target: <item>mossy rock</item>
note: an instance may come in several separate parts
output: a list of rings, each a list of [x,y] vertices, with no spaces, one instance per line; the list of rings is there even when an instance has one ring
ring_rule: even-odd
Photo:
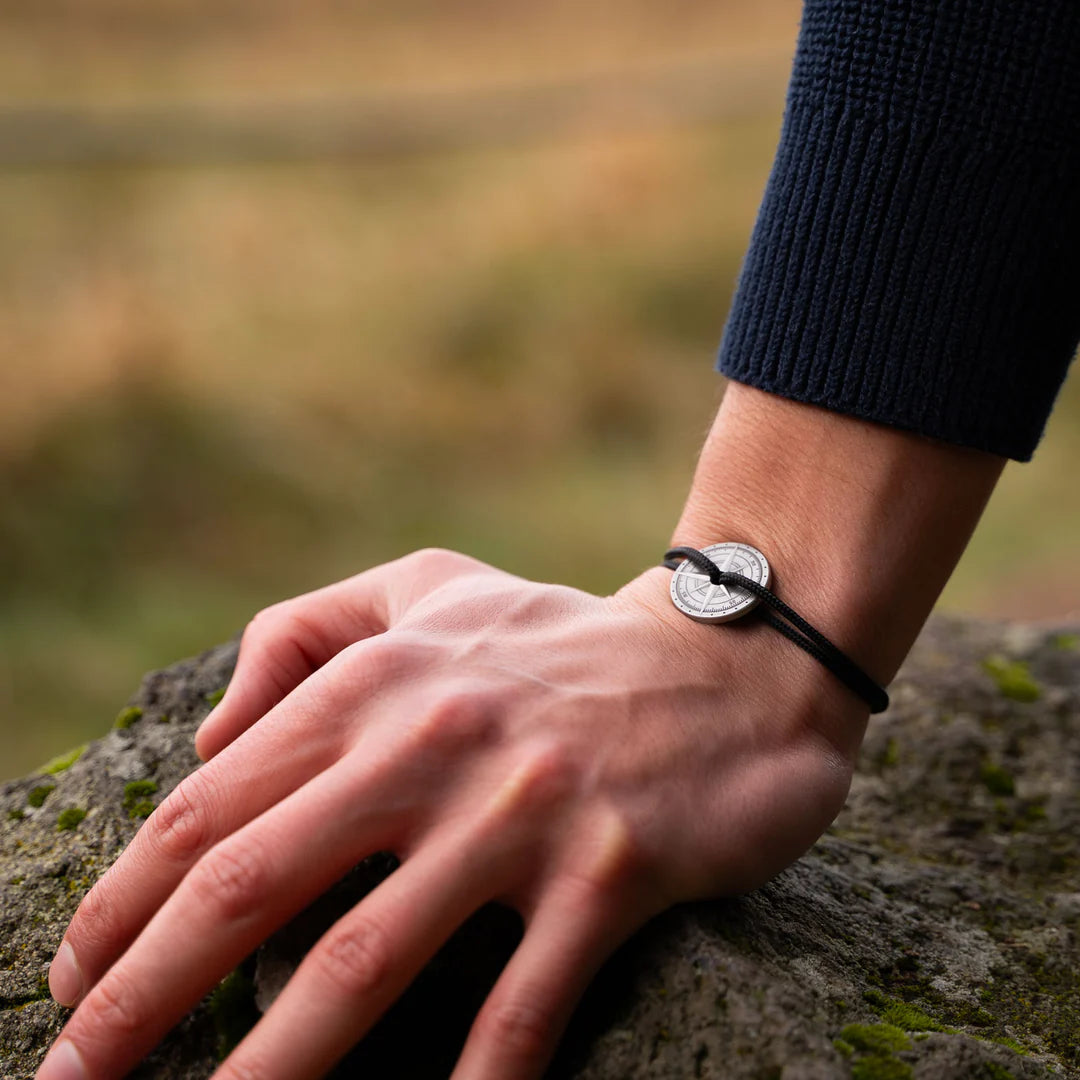
[[[892,708],[872,721],[847,805],[832,829],[806,856],[770,884],[745,897],[678,907],[653,921],[604,967],[578,1010],[549,1074],[558,1080],[681,1080],[697,1077],[743,1080],[1034,1080],[1053,1076],[1080,1080],[1080,782],[1080,650],[1071,647],[1080,626],[1038,627],[933,617],[892,689]],[[162,800],[197,763],[191,736],[231,674],[236,648],[225,646],[148,676],[128,707],[139,717],[109,733],[48,780],[55,787],[35,806],[27,802],[42,774],[0,786],[0,1078],[30,1076],[68,1013],[47,999],[46,968],[78,900],[134,835],[140,814]],[[445,1078],[476,1009],[520,937],[519,919],[492,906],[472,918],[336,1075],[407,1076],[415,1080]],[[390,857],[371,857],[264,946],[218,992],[200,1003],[133,1076],[158,1080],[202,1080],[272,998],[312,941],[394,868]],[[1022,667],[1039,696],[1007,694],[983,664],[988,656]],[[57,815],[74,807],[87,812],[72,830],[57,829]],[[987,765],[1006,773],[1013,788],[988,778]],[[138,721],[168,715],[169,723]]]

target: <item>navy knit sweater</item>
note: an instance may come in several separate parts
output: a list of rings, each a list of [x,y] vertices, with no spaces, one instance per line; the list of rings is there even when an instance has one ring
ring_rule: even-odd
[[[1031,458],[1080,337],[1080,0],[806,0],[780,143],[722,341],[718,368],[729,377],[781,395],[1020,460]]]

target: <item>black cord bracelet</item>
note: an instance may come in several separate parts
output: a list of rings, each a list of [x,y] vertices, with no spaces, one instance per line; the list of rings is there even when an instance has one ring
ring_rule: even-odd
[[[707,622],[725,622],[747,613],[762,602],[773,609],[762,613],[767,622],[826,667],[869,705],[871,713],[880,713],[889,706],[888,693],[842,651],[766,587],[769,574],[768,562],[761,552],[747,544],[726,542],[708,546],[707,552],[726,555],[723,569],[705,552],[686,546],[673,547],[664,554],[663,566],[678,572],[672,580],[672,599],[676,606],[691,618]],[[702,573],[687,573],[683,567],[687,561]],[[727,590],[728,585],[750,595],[734,596]],[[733,563],[749,573],[730,570]],[[690,585],[689,579],[695,578],[699,584]],[[716,595],[722,588],[724,596]]]

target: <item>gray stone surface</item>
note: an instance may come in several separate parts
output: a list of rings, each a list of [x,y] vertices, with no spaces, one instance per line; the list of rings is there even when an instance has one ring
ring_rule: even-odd
[[[989,1080],[1080,1075],[1080,626],[1042,627],[935,618],[929,624],[892,689],[893,707],[872,721],[848,804],[830,832],[796,865],[752,896],[673,909],[630,942],[601,973],[576,1017],[549,1075],[577,1080],[708,1077],[765,1080]],[[132,703],[144,711],[128,728],[110,732],[63,772],[36,774],[0,787],[0,1078],[29,1078],[66,1014],[46,997],[48,961],[80,896],[129,841],[148,806],[123,805],[128,781],[153,780],[155,804],[196,764],[190,735],[231,670],[233,647],[224,646],[147,677]],[[340,1071],[339,1076],[445,1078],[469,1019],[518,937],[516,916],[494,908],[477,913]],[[213,1001],[204,1001],[135,1075],[160,1079],[209,1077],[222,1049],[271,997],[304,949],[332,920],[394,868],[390,857],[371,858],[263,948]],[[58,829],[58,817],[71,807],[87,813],[72,829]],[[35,808],[32,791],[56,785]]]

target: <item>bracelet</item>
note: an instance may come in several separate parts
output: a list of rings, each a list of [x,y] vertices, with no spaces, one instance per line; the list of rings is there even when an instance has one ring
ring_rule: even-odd
[[[671,583],[671,600],[680,611],[699,622],[725,623],[747,614],[763,602],[776,610],[762,612],[766,621],[820,662],[867,703],[872,713],[880,713],[890,705],[887,692],[843,652],[767,588],[771,572],[766,556],[751,545],[739,542],[719,542],[700,550],[685,546],[674,547],[665,553],[662,565],[675,571]]]

